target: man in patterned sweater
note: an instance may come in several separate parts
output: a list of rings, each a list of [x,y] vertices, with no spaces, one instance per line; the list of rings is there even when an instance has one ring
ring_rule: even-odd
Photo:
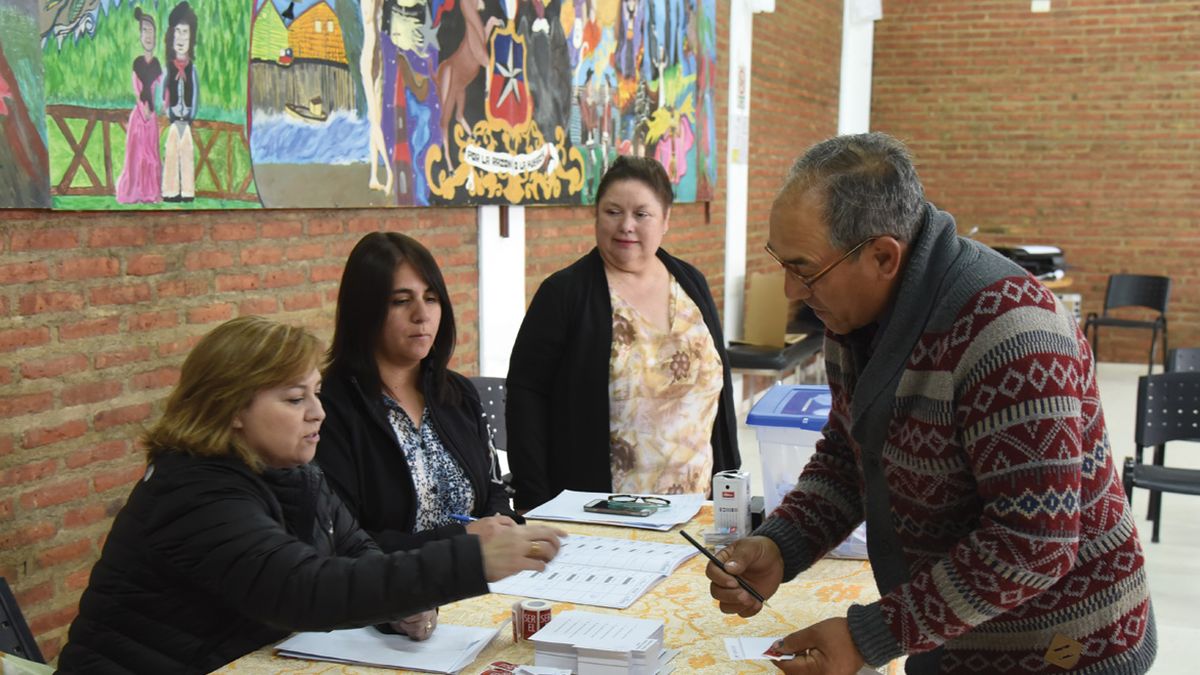
[[[866,519],[870,559],[882,599],[851,607],[846,617],[823,621],[788,635],[779,647],[798,658],[776,664],[787,673],[854,673],[864,662],[875,667],[906,654],[909,673],[1145,673],[1155,658],[1155,633],[1143,555],[1112,458],[1088,345],[1073,318],[1047,289],[1014,264],[974,241],[958,237],[952,217],[928,204],[905,145],[886,135],[876,133],[832,138],[813,147],[795,164],[772,208],[768,250],[785,268],[787,296],[807,303],[826,324],[826,367],[834,403],[827,426],[796,486],[758,531],[719,553],[728,568],[766,596],[810,566]],[[711,563],[712,592],[723,612],[753,616],[762,606]]]

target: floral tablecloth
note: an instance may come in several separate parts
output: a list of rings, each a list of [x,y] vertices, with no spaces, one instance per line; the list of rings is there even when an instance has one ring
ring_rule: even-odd
[[[758,615],[749,619],[720,613],[708,592],[709,583],[704,573],[706,559],[696,555],[625,611],[553,602],[555,613],[575,608],[597,613],[618,613],[665,621],[665,646],[681,650],[673,663],[676,674],[705,673],[719,674],[779,672],[768,662],[734,662],[728,659],[724,644],[724,637],[781,636],[826,618],[843,615],[851,602],[866,603],[878,598],[869,564],[865,561],[824,559],[789,584],[785,584]],[[369,674],[397,672],[386,669],[299,660],[274,656],[269,646],[244,657],[215,672],[225,674],[253,675],[282,674]],[[494,593],[441,607],[439,623],[494,627],[509,618],[512,604],[520,598]],[[533,664],[533,647],[526,642],[515,643],[507,627],[463,674],[478,675],[492,662],[499,660],[520,664]],[[685,544],[676,527],[667,533],[596,525],[566,524],[564,529],[579,534]],[[712,522],[711,507],[707,506],[685,527],[696,539]],[[895,663],[886,672],[902,672]]]

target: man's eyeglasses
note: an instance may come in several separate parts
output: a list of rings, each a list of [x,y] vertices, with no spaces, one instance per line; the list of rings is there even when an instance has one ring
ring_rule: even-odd
[[[809,293],[813,292],[813,286],[823,277],[840,264],[852,256],[869,243],[879,238],[878,236],[872,236],[863,240],[848,250],[841,256],[812,275],[805,276],[798,271],[798,266],[794,263],[788,263],[781,259],[768,243],[764,248],[769,255],[783,268],[785,272],[803,284]]]
[[[643,503],[661,507],[670,506],[670,500],[666,498],[655,496],[644,496],[624,494],[609,495],[608,501],[624,504]]]

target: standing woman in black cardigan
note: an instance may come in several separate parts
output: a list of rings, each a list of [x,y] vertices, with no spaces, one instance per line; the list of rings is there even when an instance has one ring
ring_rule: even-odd
[[[531,302],[514,346],[507,381],[507,428],[516,507],[527,510],[552,498],[562,489],[648,493],[709,492],[713,472],[740,467],[730,375],[719,316],[704,276],[694,267],[659,248],[669,226],[673,192],[664,168],[654,159],[622,156],[609,168],[598,186],[595,211],[596,247],[578,261],[546,278]]]
[[[327,414],[317,451],[317,462],[362,527],[387,551],[414,549],[429,541],[469,533],[487,539],[499,529],[516,524],[491,444],[479,397],[469,380],[447,368],[456,342],[453,308],[441,271],[428,249],[404,234],[376,232],[362,238],[349,255],[339,289],[336,322],[321,398]],[[412,623],[423,626],[428,618],[416,617]],[[479,519],[463,524],[463,516]]]

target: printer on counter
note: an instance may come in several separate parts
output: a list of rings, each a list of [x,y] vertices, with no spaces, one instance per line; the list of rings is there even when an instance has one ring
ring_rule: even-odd
[[[1065,259],[1062,251],[1059,247],[1044,245],[1020,245],[1016,246],[993,246],[995,250],[1015,262],[1039,280],[1058,280],[1064,277],[1066,268]]]

